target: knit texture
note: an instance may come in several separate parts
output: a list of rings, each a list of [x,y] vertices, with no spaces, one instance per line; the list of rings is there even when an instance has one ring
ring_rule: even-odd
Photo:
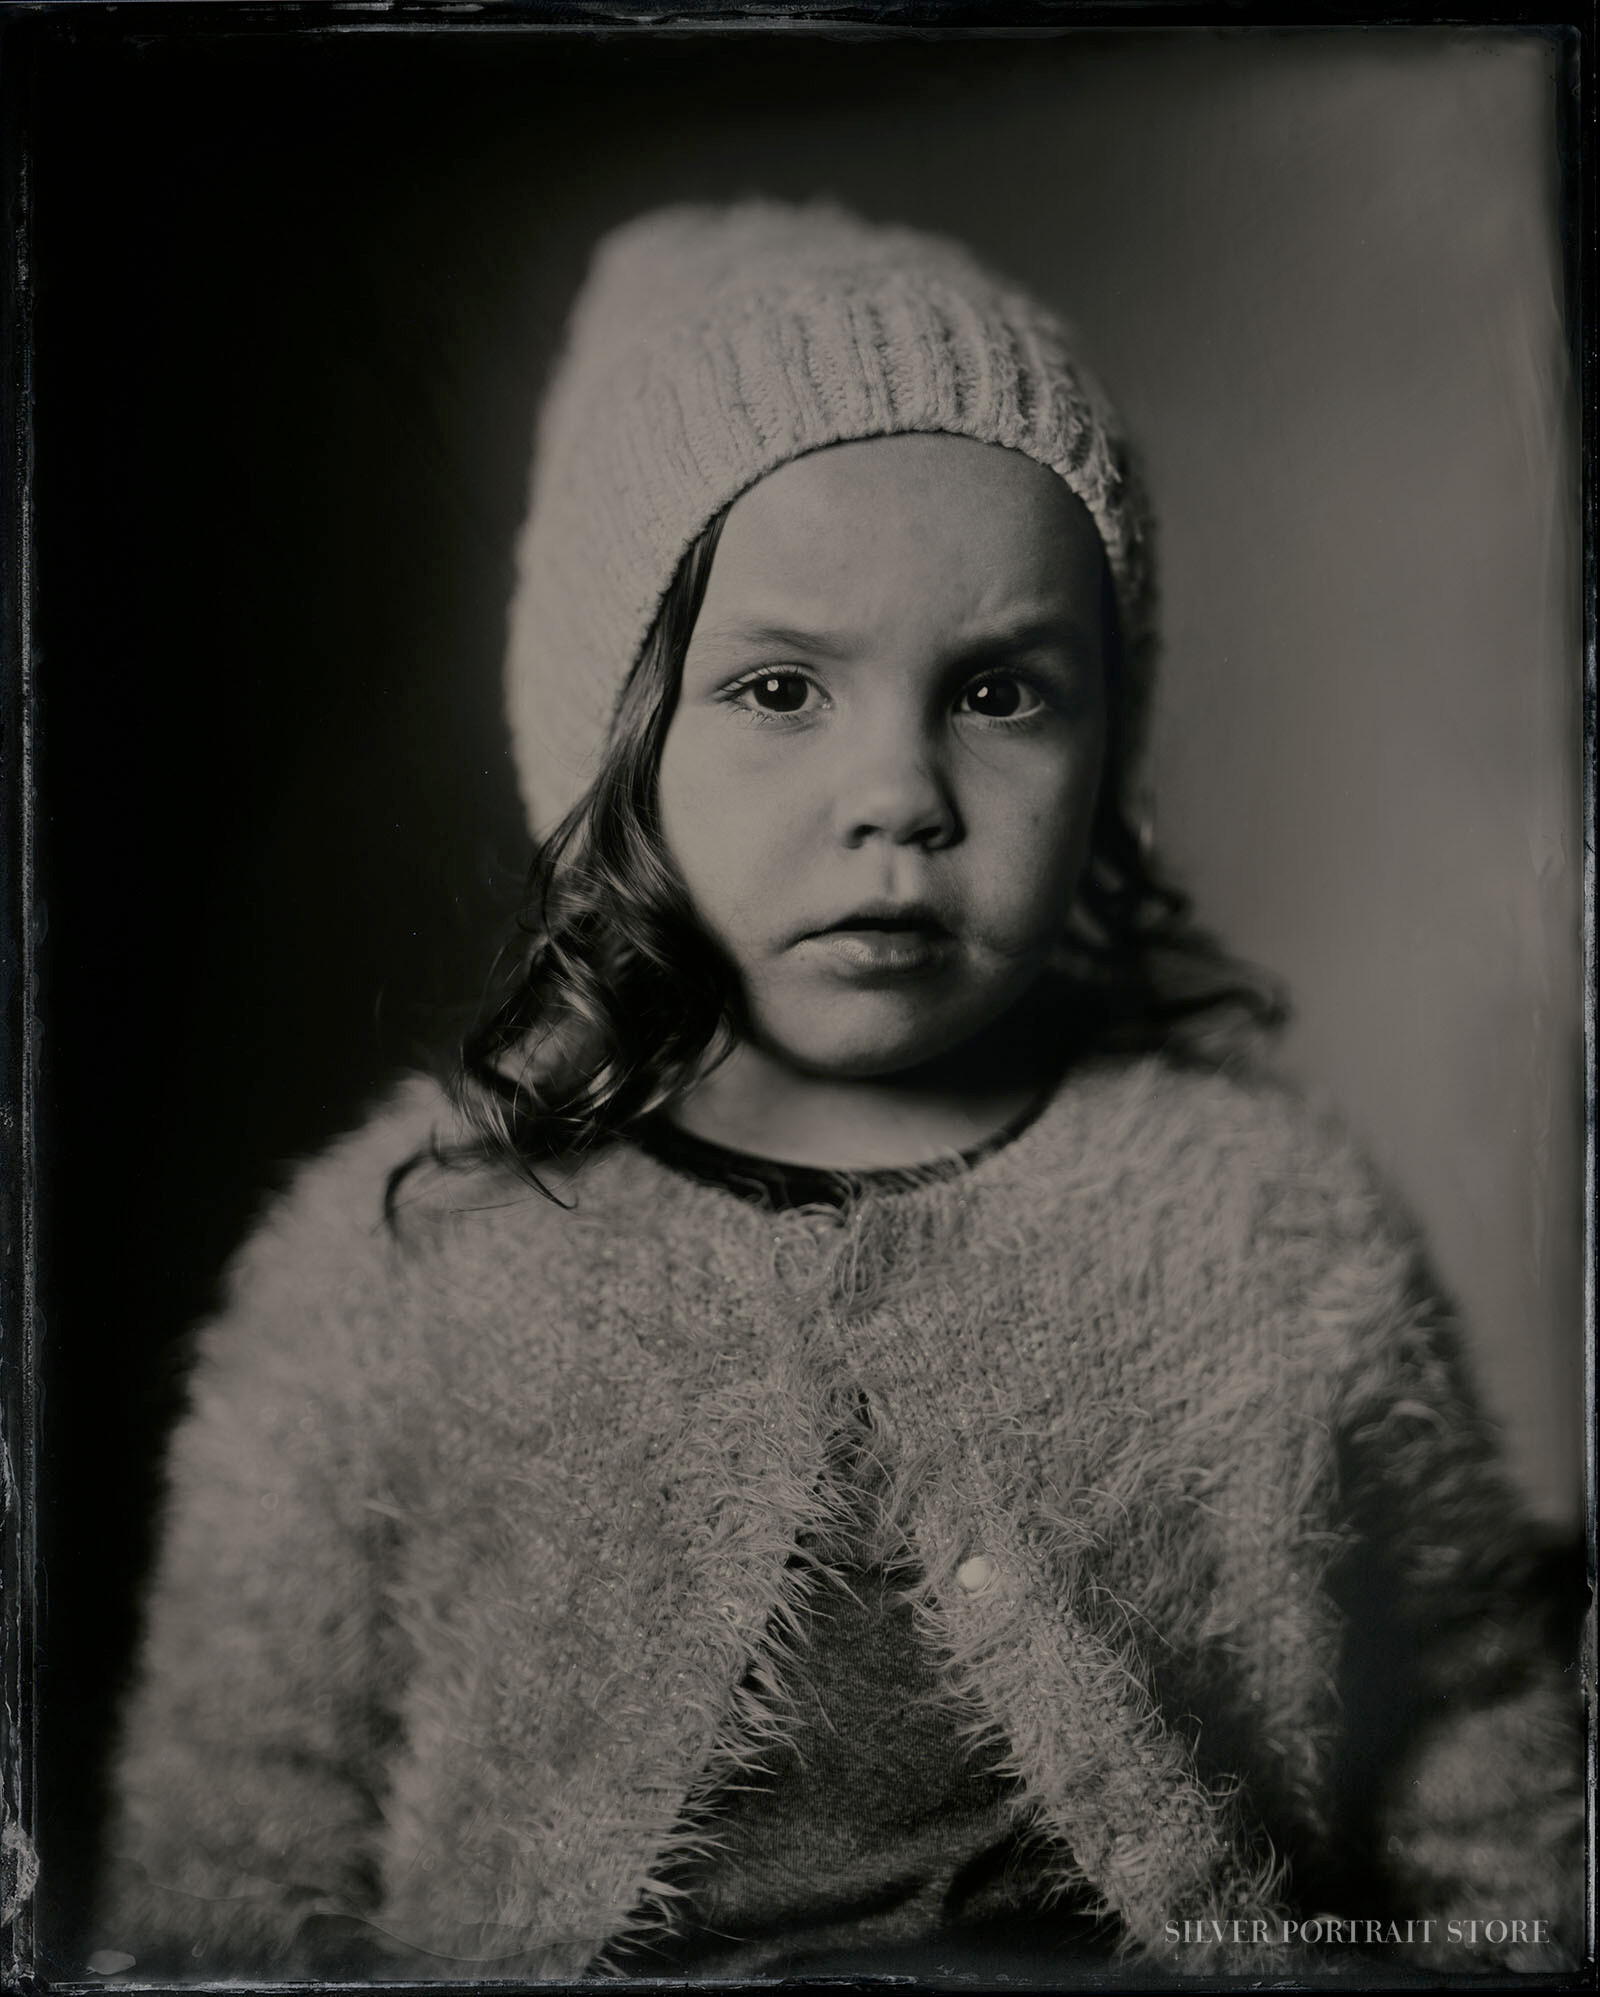
[[[622,687],[679,561],[709,519],[757,480],[785,462],[831,444],[909,432],[942,432],[1019,450],[1059,475],[1090,512],[1104,543],[1118,600],[1130,716],[1136,728],[1148,686],[1150,611],[1144,516],[1109,402],[1073,357],[1064,324],[952,242],[906,229],[871,226],[835,207],[750,202],[725,209],[681,207],[650,213],[604,238],[574,310],[565,351],[544,399],[510,621],[506,692],[516,764],[530,822],[548,832],[589,785]]]
[[[121,1804],[100,1943],[194,1974],[318,1968],[317,1930],[341,1919],[385,1951],[383,1975],[575,1975],[629,1931],[692,1848],[695,1802],[771,1747],[788,1722],[760,1664],[798,1605],[794,1550],[841,1527],[836,1438],[864,1419],[914,1590],[915,1629],[954,1714],[1018,1782],[1075,1901],[1115,1917],[1136,1959],[1292,1974],[1292,1951],[1171,1946],[1167,1923],[1311,1912],[1353,1840],[1395,1879],[1402,1915],[1544,1917],[1571,1949],[1581,1906],[1582,1762],[1576,1702],[1502,1581],[1517,1522],[1446,1327],[1359,1162],[1277,1090],[1140,1062],[1080,1069],[1033,1126],[964,1174],[831,1212],[767,1213],[617,1143],[565,1181],[566,1211],[496,1170],[412,1178],[396,1236],[377,1219],[384,1174],[450,1114],[421,1082],[302,1173],[238,1258],[229,1310],[205,1333],[171,1468],[170,1514],[118,1776]],[[1344,1709],[1383,1750],[1367,1782],[1341,1726]],[[1559,1966],[1561,1948],[1500,1952],[1517,1968]]]

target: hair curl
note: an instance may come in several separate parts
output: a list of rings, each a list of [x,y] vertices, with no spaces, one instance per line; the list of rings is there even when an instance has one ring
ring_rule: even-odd
[[[717,515],[680,562],[621,697],[600,770],[586,795],[536,850],[514,931],[498,956],[483,1011],[462,1042],[450,1086],[471,1136],[455,1148],[432,1147],[398,1168],[390,1180],[388,1210],[405,1175],[426,1156],[445,1166],[502,1161],[543,1192],[539,1166],[576,1159],[672,1101],[738,1033],[740,993],[736,969],[701,926],[666,852],[660,828],[656,774],[724,518]],[[1281,991],[1261,973],[1230,958],[1192,919],[1189,898],[1163,879],[1127,816],[1124,794],[1131,747],[1110,571],[1102,566],[1109,737],[1086,861],[1048,979],[1048,1014],[1063,1060],[1080,1053],[1165,1051],[1195,1059],[1233,1047],[1241,1019],[1254,1029],[1272,1028],[1286,1016]]]

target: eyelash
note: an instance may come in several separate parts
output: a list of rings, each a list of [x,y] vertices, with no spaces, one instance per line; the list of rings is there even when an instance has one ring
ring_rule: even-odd
[[[765,681],[800,681],[827,700],[826,692],[809,673],[798,667],[761,668],[730,684],[721,697],[756,726],[791,725],[804,719],[811,710],[803,708],[788,712],[763,709],[742,699]],[[1031,675],[1010,668],[997,672],[976,675],[961,687],[957,700],[992,680],[1007,679],[1032,696],[1036,705],[1013,716],[975,716],[990,729],[1019,728],[1035,722],[1041,714],[1060,706]]]
[[[803,710],[787,714],[744,703],[743,697],[766,681],[800,681],[819,693],[823,691],[812,677],[796,667],[764,668],[748,674],[728,687],[722,697],[756,725],[766,725],[792,723],[801,718]]]

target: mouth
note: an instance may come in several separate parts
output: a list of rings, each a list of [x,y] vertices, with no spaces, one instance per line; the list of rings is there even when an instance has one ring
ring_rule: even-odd
[[[933,971],[944,966],[955,940],[949,926],[929,907],[922,904],[873,904],[847,914],[832,923],[807,933],[800,941],[825,953],[839,969],[855,975],[899,977]]]

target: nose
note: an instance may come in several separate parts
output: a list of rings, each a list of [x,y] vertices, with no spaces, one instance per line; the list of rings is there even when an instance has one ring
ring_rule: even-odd
[[[952,784],[933,747],[914,730],[863,727],[841,758],[837,790],[838,828],[844,844],[856,848],[877,837],[897,846],[918,846],[931,851],[955,843],[962,831]]]

